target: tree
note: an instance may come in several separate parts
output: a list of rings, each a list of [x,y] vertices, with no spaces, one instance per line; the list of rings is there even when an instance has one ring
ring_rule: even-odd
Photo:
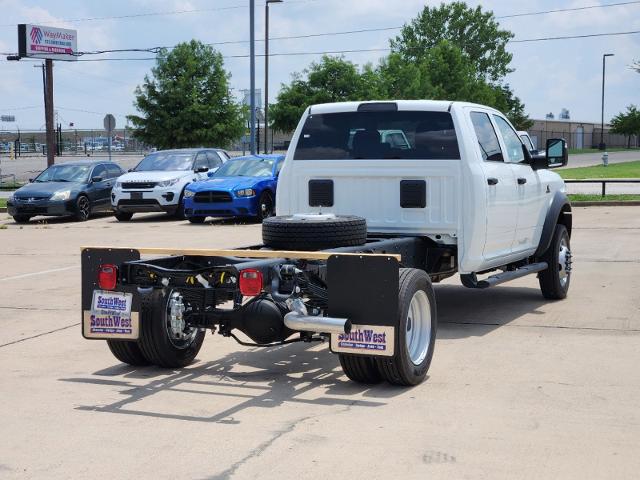
[[[458,47],[473,66],[476,75],[495,83],[513,70],[508,68],[513,56],[505,50],[507,42],[514,36],[511,32],[501,29],[492,12],[483,12],[481,7],[470,8],[463,2],[454,2],[434,7],[425,6],[421,13],[409,24],[404,26],[398,36],[390,42],[392,51],[400,54],[407,61],[419,61],[427,55],[429,50],[445,40]]]
[[[627,107],[627,112],[622,112],[615,116],[611,121],[611,133],[626,135],[628,139],[628,143],[627,147],[630,148],[631,144],[631,137],[634,135],[640,135],[640,112],[634,104]]]
[[[523,104],[504,81],[504,76],[513,70],[508,68],[513,56],[506,51],[506,45],[513,36],[511,32],[501,29],[492,12],[483,12],[481,7],[471,8],[463,2],[455,2],[435,7],[425,7],[420,14],[401,30],[400,35],[390,41],[392,53],[381,65],[383,81],[391,97],[406,98],[426,98],[471,101],[492,106],[505,113],[516,128],[525,130],[534,124],[525,113]]]
[[[225,147],[241,136],[244,130],[244,116],[240,105],[233,99],[229,85],[230,76],[224,69],[222,55],[199,41],[193,40],[187,43],[180,43],[170,51],[163,49],[158,53],[156,65],[151,71],[151,76],[145,75],[143,85],[136,88],[134,105],[142,115],[131,115],[127,117],[134,125],[134,136],[146,143],[163,149],[202,146]]]
[[[376,72],[369,66],[365,66],[362,72],[351,62],[347,61],[340,57],[328,56],[323,56],[320,62],[315,62],[301,73],[294,73],[290,84],[282,86],[277,98],[277,103],[270,107],[272,126],[275,130],[285,132],[292,131],[297,125],[305,109],[312,104],[355,100],[365,100],[377,97],[376,89],[379,83]]]

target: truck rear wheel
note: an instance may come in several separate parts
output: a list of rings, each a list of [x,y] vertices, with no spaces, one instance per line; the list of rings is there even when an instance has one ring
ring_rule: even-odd
[[[551,243],[548,249],[540,259],[548,264],[548,268],[540,272],[538,276],[540,286],[542,293],[545,298],[554,300],[566,298],[570,284],[572,257],[570,247],[570,239],[566,227],[559,223],[555,228]]]
[[[339,354],[339,361],[346,376],[351,380],[359,383],[368,384],[375,384],[382,381],[382,377],[374,359],[370,357],[365,357],[343,354]]]
[[[183,367],[189,364],[194,360],[200,349],[204,340],[205,332],[197,328],[185,327],[178,332],[172,323],[170,314],[172,303],[177,301],[176,292],[171,292],[165,296],[161,290],[156,290],[149,296],[144,298],[141,315],[141,333],[139,342],[142,353],[152,364],[166,368],[172,368]]]
[[[432,359],[435,343],[437,324],[437,315],[434,291],[428,274],[422,270],[416,269],[405,268],[400,269],[398,301],[398,327],[395,341],[393,357],[380,357],[376,359],[378,367],[383,378],[390,383],[405,386],[417,385],[425,379],[428,370]]]
[[[277,216],[264,219],[262,229],[263,243],[267,246],[277,249],[302,250],[316,250],[334,248],[346,246],[358,246],[366,243],[367,229],[365,219],[357,216],[339,216],[332,214],[299,214],[290,216]]]
[[[150,364],[149,360],[144,356],[137,342],[117,340],[107,340],[107,345],[114,356],[121,362],[134,366],[145,366]]]

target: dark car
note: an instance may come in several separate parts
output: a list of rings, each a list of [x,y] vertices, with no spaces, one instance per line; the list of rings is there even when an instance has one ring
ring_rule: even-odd
[[[79,221],[86,221],[94,211],[111,211],[110,196],[111,190],[116,179],[125,172],[115,163],[102,161],[79,161],[53,165],[45,170],[29,183],[16,191],[7,201],[8,213],[19,223],[27,222],[33,217],[38,215],[51,216],[72,216]]]
[[[275,200],[278,175],[284,160],[284,155],[253,155],[229,160],[214,173],[209,180],[192,183],[186,187],[184,195],[184,212],[189,221],[193,223],[203,223],[207,216],[218,217],[252,217],[258,220],[262,220],[274,214],[275,210]]]

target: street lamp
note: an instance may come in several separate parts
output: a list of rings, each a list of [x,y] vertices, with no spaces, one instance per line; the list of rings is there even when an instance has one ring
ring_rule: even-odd
[[[265,92],[264,99],[265,103],[264,110],[264,154],[268,153],[268,110],[269,106],[268,99],[269,73],[269,5],[272,3],[283,3],[283,0],[266,0],[265,5]]]
[[[605,83],[605,63],[606,57],[614,56],[615,55],[610,53],[608,54],[603,54],[602,63],[602,92],[601,115],[601,141],[599,145],[599,150],[605,150],[606,147],[604,143],[604,105]]]

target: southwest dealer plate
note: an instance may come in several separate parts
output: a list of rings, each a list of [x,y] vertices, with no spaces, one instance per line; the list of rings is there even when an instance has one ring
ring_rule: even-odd
[[[93,293],[91,311],[84,311],[83,320],[83,328],[85,337],[90,338],[134,340],[138,338],[139,334],[139,317],[138,312],[131,312],[132,302],[132,293],[127,293],[96,290]]]
[[[394,356],[394,326],[353,325],[350,334],[331,334],[331,350],[336,353],[347,353],[365,355]]]

